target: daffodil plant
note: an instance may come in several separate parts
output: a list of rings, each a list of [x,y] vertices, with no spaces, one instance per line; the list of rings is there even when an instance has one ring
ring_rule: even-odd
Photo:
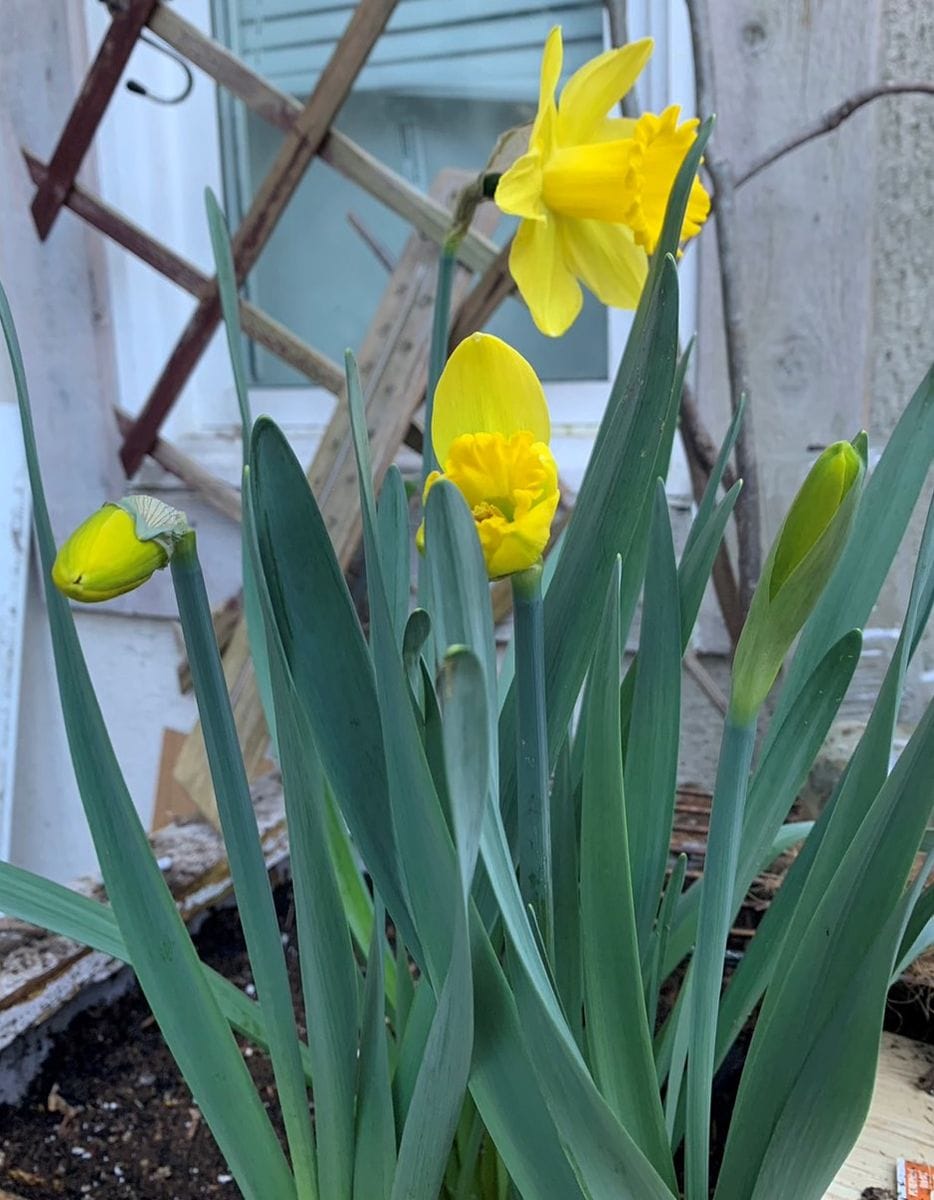
[[[928,945],[934,903],[924,875],[907,886],[934,802],[934,706],[889,769],[904,676],[934,602],[934,516],[926,522],[901,635],[862,742],[816,823],[785,822],[851,681],[867,620],[934,458],[934,372],[921,385],[868,478],[865,435],[828,447],[807,476],[769,555],[737,650],[703,877],[684,890],[686,860],[669,858],[679,751],[681,664],[739,486],[719,492],[738,421],[733,422],[680,556],[676,556],[664,490],[685,366],[678,358],[678,252],[708,212],[697,172],[709,129],[667,113],[623,123],[612,109],[646,62],[648,42],[609,52],[572,75],[555,104],[562,48],[556,31],[545,48],[540,108],[526,153],[499,179],[496,202],[521,216],[512,267],[536,322],[558,336],[580,308],[579,278],[605,301],[638,310],[567,530],[550,549],[559,490],[546,397],[531,365],[500,339],[478,332],[447,354],[446,296],[436,317],[418,563],[420,606],[410,606],[410,512],[400,471],[373,479],[363,395],[352,354],[346,362],[350,423],[360,488],[369,624],[365,635],[304,471],[275,423],[249,415],[230,244],[215,200],[207,206],[244,433],[243,584],[252,651],[285,797],[307,1041],[299,1036],[269,887],[192,531],[182,515],[145,496],[105,505],[56,549],[42,488],[24,371],[10,312],[0,291],[0,316],[18,389],[59,688],[75,769],[110,903],[101,904],[0,863],[0,907],[128,961],[243,1196],[251,1200],[676,1200],[819,1200],[857,1137],[869,1104],[887,988],[894,973]],[[70,604],[117,597],[167,565],[172,573],[257,997],[254,1001],[202,964],[165,885],[121,776],[78,643]],[[753,878],[778,854],[804,843],[760,928],[723,987],[727,932]],[[758,1017],[712,1178],[710,1110],[714,1075],[756,1009]],[[233,1033],[269,1052],[285,1136],[277,1136]],[[504,659],[495,646],[489,581],[512,580],[516,637]],[[639,593],[643,612],[635,657],[624,656]],[[784,665],[786,671],[769,721],[761,716]]]

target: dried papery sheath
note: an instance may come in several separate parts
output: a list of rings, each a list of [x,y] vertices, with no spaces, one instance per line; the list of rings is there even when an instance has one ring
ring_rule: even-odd
[[[133,590],[148,580],[155,571],[166,566],[178,542],[190,529],[184,513],[155,498],[141,495],[129,497],[117,503],[107,503],[75,530],[59,549],[52,571],[52,579],[58,589],[71,598],[87,603],[102,602]]]
[[[132,495],[116,503],[116,507],[123,509],[134,519],[136,537],[141,541],[155,541],[164,548],[170,557],[178,540],[191,529],[185,513],[152,496],[144,495]]]

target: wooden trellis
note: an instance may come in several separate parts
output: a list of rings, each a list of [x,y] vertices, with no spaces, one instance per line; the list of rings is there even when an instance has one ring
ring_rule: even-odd
[[[416,263],[421,274],[385,301],[400,317],[388,346],[374,325],[376,353],[367,400],[375,425],[374,463],[381,478],[405,439],[418,447],[420,435],[410,424],[424,397],[425,371],[412,355],[426,353],[426,343],[412,337],[406,313],[432,302],[435,270],[426,244],[442,242],[450,225],[453,179],[440,180],[438,193],[427,196],[331,126],[398,0],[361,0],[306,105],[279,91],[227,50],[158,0],[111,0],[112,21],[48,164],[27,148],[22,153],[37,189],[31,207],[38,234],[44,240],[63,206],[196,298],[197,305],[138,417],[116,411],[123,439],[121,458],[128,477],[134,474],[147,454],[202,492],[205,498],[235,520],[240,516],[240,495],[158,436],[158,431],[220,323],[217,282],[75,182],[76,176],[141,31],[147,28],[285,135],[282,148],[232,241],[237,280],[241,284],[257,260],[310,164],[317,156],[410,223],[417,235],[401,265]],[[451,343],[482,326],[512,288],[505,254],[475,227],[465,237],[458,251],[461,269],[455,282]],[[345,413],[339,404],[308,473],[345,569],[360,539],[355,504],[348,502],[349,433]],[[244,333],[336,397],[343,392],[343,372],[336,363],[243,298],[239,309]],[[223,658],[247,765],[262,758],[267,737],[248,654],[245,623],[240,620]],[[183,747],[176,774],[203,812],[213,817],[216,812],[199,729],[194,730]],[[468,289],[469,272],[480,273],[475,287]],[[360,368],[368,366],[365,347]]]
[[[254,265],[312,161],[317,155],[437,243],[443,239],[450,221],[450,210],[423,193],[331,126],[398,0],[361,0],[306,105],[270,85],[227,50],[158,0],[125,0],[112,4],[113,18],[48,165],[28,149],[23,154],[37,190],[31,207],[39,237],[45,239],[63,205],[195,297],[198,303],[139,415],[125,423],[121,459],[130,477],[156,443],[161,426],[221,320],[216,282],[74,182],[139,34],[146,27],[286,135],[281,150],[233,239],[235,270],[241,284]],[[344,372],[332,361],[247,301],[240,303],[244,332],[317,384],[337,395]],[[486,238],[471,230],[461,246],[460,259],[470,270],[482,271],[497,263],[497,248]]]

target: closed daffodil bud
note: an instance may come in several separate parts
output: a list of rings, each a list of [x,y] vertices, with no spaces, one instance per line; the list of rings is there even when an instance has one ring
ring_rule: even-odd
[[[60,548],[52,569],[52,578],[56,587],[68,597],[87,603],[102,602],[133,590],[148,580],[155,571],[166,566],[177,542],[190,529],[185,514],[149,496],[131,496],[117,503],[107,503],[77,528]]]
[[[732,708],[735,718],[745,722],[752,720],[771,688],[792,643],[812,611],[832,573],[849,536],[861,492],[867,460],[867,438],[863,432],[852,442],[837,442],[828,447],[816,461],[791,506],[763,570],[734,656]]]

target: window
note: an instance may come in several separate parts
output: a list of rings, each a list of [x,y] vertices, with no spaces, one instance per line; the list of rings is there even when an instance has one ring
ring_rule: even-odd
[[[587,0],[553,3],[542,0],[402,0],[336,121],[338,128],[424,191],[443,166],[481,170],[502,131],[529,122],[536,111],[541,46],[553,24],[563,25],[566,74],[600,51],[604,45],[603,4]],[[405,223],[319,161],[312,166],[248,282],[251,300],[338,361],[345,347],[359,345],[385,285],[386,270],[347,218],[350,212],[391,255],[399,254],[410,231]],[[219,35],[258,72],[282,89],[305,100],[350,17],[354,4],[319,0],[216,0],[215,17]],[[572,332],[559,343],[538,333],[522,303],[510,299],[489,326],[528,356],[544,380],[603,380],[607,377],[608,329],[605,311],[590,297]],[[280,146],[282,135],[232,101],[221,105],[222,148],[227,206],[232,223],[238,223]],[[259,347],[251,347],[252,382],[267,387],[302,384],[300,376]],[[511,218],[501,218],[495,240],[503,243],[515,227]]]

